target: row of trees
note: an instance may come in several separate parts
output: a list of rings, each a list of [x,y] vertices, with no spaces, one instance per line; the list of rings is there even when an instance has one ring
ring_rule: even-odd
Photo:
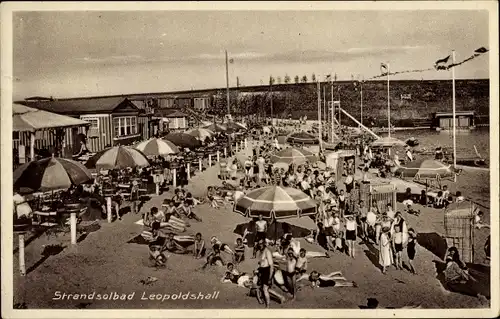
[[[276,78],[272,76],[270,76],[269,82],[271,85],[274,84],[290,84],[292,80],[290,76],[287,74],[282,78],[281,76],[277,76]],[[297,74],[294,78],[294,82],[295,84],[304,83],[308,83],[308,79],[307,75],[302,75],[304,76],[300,77]],[[313,73],[311,76],[311,82],[316,82],[316,75]]]

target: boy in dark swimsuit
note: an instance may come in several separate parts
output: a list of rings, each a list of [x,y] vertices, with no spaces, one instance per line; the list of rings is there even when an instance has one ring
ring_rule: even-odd
[[[244,261],[245,257],[245,246],[244,246],[242,238],[238,238],[236,244],[235,248],[234,261],[236,263],[240,263]]]

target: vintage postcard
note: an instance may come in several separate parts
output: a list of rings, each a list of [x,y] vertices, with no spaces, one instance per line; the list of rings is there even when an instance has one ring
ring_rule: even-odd
[[[1,167],[2,171],[2,318],[17,318],[308,317],[493,317],[499,316],[499,216],[498,3],[492,1],[432,2],[381,2],[216,2],[2,3]]]

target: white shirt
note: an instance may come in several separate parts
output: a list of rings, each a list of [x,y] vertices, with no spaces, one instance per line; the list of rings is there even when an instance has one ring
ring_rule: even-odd
[[[333,216],[329,216],[324,219],[324,227],[329,227],[333,226],[334,222],[334,220]]]
[[[238,190],[236,190],[233,195],[233,198],[235,202],[237,201],[244,196],[244,193],[242,191]]]
[[[391,218],[392,219],[394,219],[395,215],[395,213],[392,209],[387,211],[387,216]]]
[[[305,180],[301,181],[301,186],[303,190],[308,190],[310,187],[309,183]]]
[[[333,228],[336,230],[340,230],[341,225],[340,220],[338,217],[335,217],[333,223]]]

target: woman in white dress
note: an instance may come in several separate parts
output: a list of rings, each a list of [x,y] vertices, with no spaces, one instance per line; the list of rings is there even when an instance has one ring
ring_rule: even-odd
[[[382,268],[382,273],[386,274],[386,269],[393,264],[393,255],[391,249],[391,242],[389,238],[389,232],[384,230],[380,236],[379,251],[379,263]]]

